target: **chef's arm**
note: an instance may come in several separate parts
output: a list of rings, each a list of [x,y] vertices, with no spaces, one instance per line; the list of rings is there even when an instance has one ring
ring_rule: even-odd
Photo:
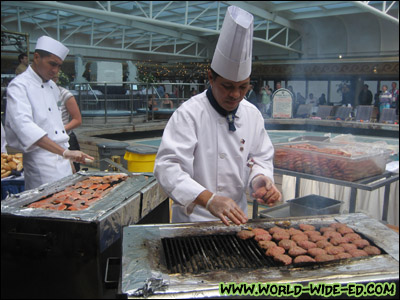
[[[248,219],[246,215],[240,208],[234,200],[230,198],[214,194],[207,190],[202,191],[192,204],[204,206],[210,213],[216,217],[220,218],[225,225],[229,226],[229,223],[226,217],[230,220],[237,225],[244,224],[246,223]]]
[[[63,148],[58,144],[53,141],[46,135],[45,135],[34,144],[52,153],[57,154],[61,156],[63,156],[63,154],[66,149]]]
[[[52,153],[62,156],[66,159],[68,159],[81,163],[85,163],[85,159],[94,160],[94,158],[80,151],[74,151],[66,149],[65,149],[56,143],[46,136],[44,136],[36,142],[35,145],[40,147]]]

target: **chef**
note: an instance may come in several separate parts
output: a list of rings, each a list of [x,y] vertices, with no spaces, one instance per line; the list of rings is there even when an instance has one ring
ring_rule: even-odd
[[[166,126],[155,162],[154,173],[159,183],[174,202],[172,206],[172,222],[189,222],[221,220],[224,224],[229,225],[228,219],[238,225],[248,222],[246,189],[250,187],[250,193],[259,203],[271,205],[283,198],[273,182],[273,158],[274,150],[269,137],[264,128],[264,120],[257,107],[247,101],[242,101],[250,85],[250,79],[252,56],[253,16],[247,12],[235,6],[230,6],[227,11],[208,75],[210,87],[202,93],[194,96],[179,107],[171,117]]]
[[[42,36],[37,41],[32,65],[24,72],[11,81],[7,89],[7,101],[5,127],[8,145],[24,153],[24,166],[25,186],[26,190],[34,188],[46,183],[50,183],[72,174],[71,161],[84,163],[86,158],[92,161],[92,157],[80,151],[74,151],[68,150],[68,136],[64,129],[60,111],[57,106],[60,92],[55,83],[51,79],[58,73],[63,62],[69,51],[63,44],[47,36]]]

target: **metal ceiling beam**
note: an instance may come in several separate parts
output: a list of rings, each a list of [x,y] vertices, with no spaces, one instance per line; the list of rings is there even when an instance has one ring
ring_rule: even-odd
[[[280,5],[274,5],[274,7],[273,11],[275,12],[289,10],[302,8],[317,7],[328,5],[339,4],[344,3],[348,3],[348,1],[292,1],[294,2],[280,3],[278,4]]]
[[[385,12],[378,9],[368,4],[369,1],[351,1],[351,3],[365,11],[369,12],[378,16],[382,18],[383,19],[387,20],[396,24],[399,25],[399,19],[391,16]]]

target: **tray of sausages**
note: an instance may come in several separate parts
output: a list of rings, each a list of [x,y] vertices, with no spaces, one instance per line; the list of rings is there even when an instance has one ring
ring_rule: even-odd
[[[245,240],[254,239],[262,250],[265,251],[265,255],[272,258],[277,262],[283,265],[302,265],[312,263],[320,263],[324,262],[383,254],[383,250],[377,247],[371,242],[345,224],[341,223],[333,223],[319,227],[307,224],[300,224],[296,227],[284,228],[277,226],[269,228],[254,228],[241,230],[236,234],[240,239]]]
[[[385,170],[386,163],[390,155],[389,151],[380,148],[364,147],[327,142],[303,142],[292,142],[275,144],[274,166],[278,168],[290,170],[303,173],[349,181],[354,181],[368,177],[382,174]]]

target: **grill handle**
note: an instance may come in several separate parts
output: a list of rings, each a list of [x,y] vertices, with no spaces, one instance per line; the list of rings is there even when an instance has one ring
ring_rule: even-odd
[[[18,240],[35,241],[39,240],[46,241],[50,239],[52,235],[51,232],[43,234],[25,233],[21,233],[13,231],[9,231],[8,233],[9,237]]]
[[[121,258],[119,257],[108,257],[106,263],[105,277],[104,280],[106,289],[110,289],[117,288],[118,284],[121,265]]]

